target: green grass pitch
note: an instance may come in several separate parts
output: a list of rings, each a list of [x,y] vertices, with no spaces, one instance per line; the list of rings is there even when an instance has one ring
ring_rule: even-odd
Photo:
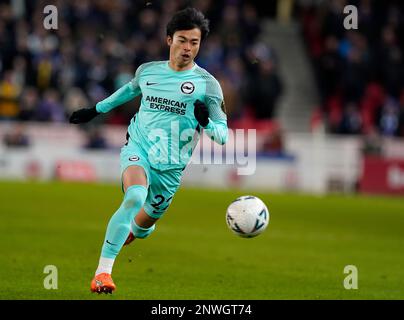
[[[120,204],[122,195],[118,185],[0,182],[0,274],[2,285],[0,299],[305,299],[404,299],[404,200],[397,198],[349,196],[331,196],[319,197],[306,195],[193,189],[181,188],[165,216],[158,222],[156,230],[147,240],[135,240],[129,247],[124,247],[116,262],[113,275],[118,290],[111,296],[90,294],[89,285],[97,264],[106,226],[110,216]],[[225,224],[225,211],[228,204],[242,194],[255,194],[267,203],[271,216],[269,227],[262,235],[251,239],[243,239],[232,234]],[[355,265],[358,269],[358,290],[346,290],[343,285],[345,265]],[[46,290],[43,285],[46,275],[43,271],[46,265],[56,265],[58,272],[58,290]]]

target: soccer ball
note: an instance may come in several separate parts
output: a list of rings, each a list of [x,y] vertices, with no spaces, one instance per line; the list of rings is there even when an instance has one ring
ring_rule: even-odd
[[[269,221],[269,212],[262,200],[254,196],[241,196],[232,202],[227,209],[226,214],[226,221],[229,228],[238,236],[249,238],[254,237],[262,233],[267,228]]]

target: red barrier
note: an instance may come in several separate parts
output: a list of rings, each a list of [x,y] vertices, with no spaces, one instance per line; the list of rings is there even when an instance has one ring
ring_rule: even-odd
[[[360,182],[360,192],[378,194],[387,194],[404,195],[404,159],[387,159],[379,157],[364,157],[362,176]]]

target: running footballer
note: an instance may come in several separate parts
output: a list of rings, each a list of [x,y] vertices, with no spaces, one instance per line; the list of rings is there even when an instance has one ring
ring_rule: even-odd
[[[123,201],[108,223],[97,270],[91,284],[91,292],[112,293],[116,288],[111,276],[114,262],[124,244],[128,244],[137,238],[145,239],[154,231],[156,222],[167,210],[181,182],[181,177],[203,130],[216,142],[222,145],[228,140],[228,131],[222,90],[217,80],[209,73],[194,62],[202,42],[209,33],[209,24],[201,12],[193,8],[187,8],[175,14],[167,26],[167,43],[169,47],[169,60],[144,63],[139,66],[132,80],[107,98],[97,103],[95,107],[80,109],[71,115],[70,122],[75,124],[88,122],[100,113],[105,113],[141,95],[141,102],[139,110],[129,124],[126,144],[122,147],[120,157],[122,186],[124,193]]]

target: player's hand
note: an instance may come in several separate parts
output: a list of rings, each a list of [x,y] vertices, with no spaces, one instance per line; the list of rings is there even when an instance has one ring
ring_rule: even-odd
[[[205,127],[208,125],[209,121],[209,112],[207,107],[204,103],[199,100],[196,100],[194,103],[194,115],[199,124],[203,127]]]
[[[96,109],[96,107],[91,107],[93,108],[86,108],[80,109],[72,113],[72,115],[70,117],[69,122],[75,124],[84,123],[88,122],[98,115],[99,113]]]

